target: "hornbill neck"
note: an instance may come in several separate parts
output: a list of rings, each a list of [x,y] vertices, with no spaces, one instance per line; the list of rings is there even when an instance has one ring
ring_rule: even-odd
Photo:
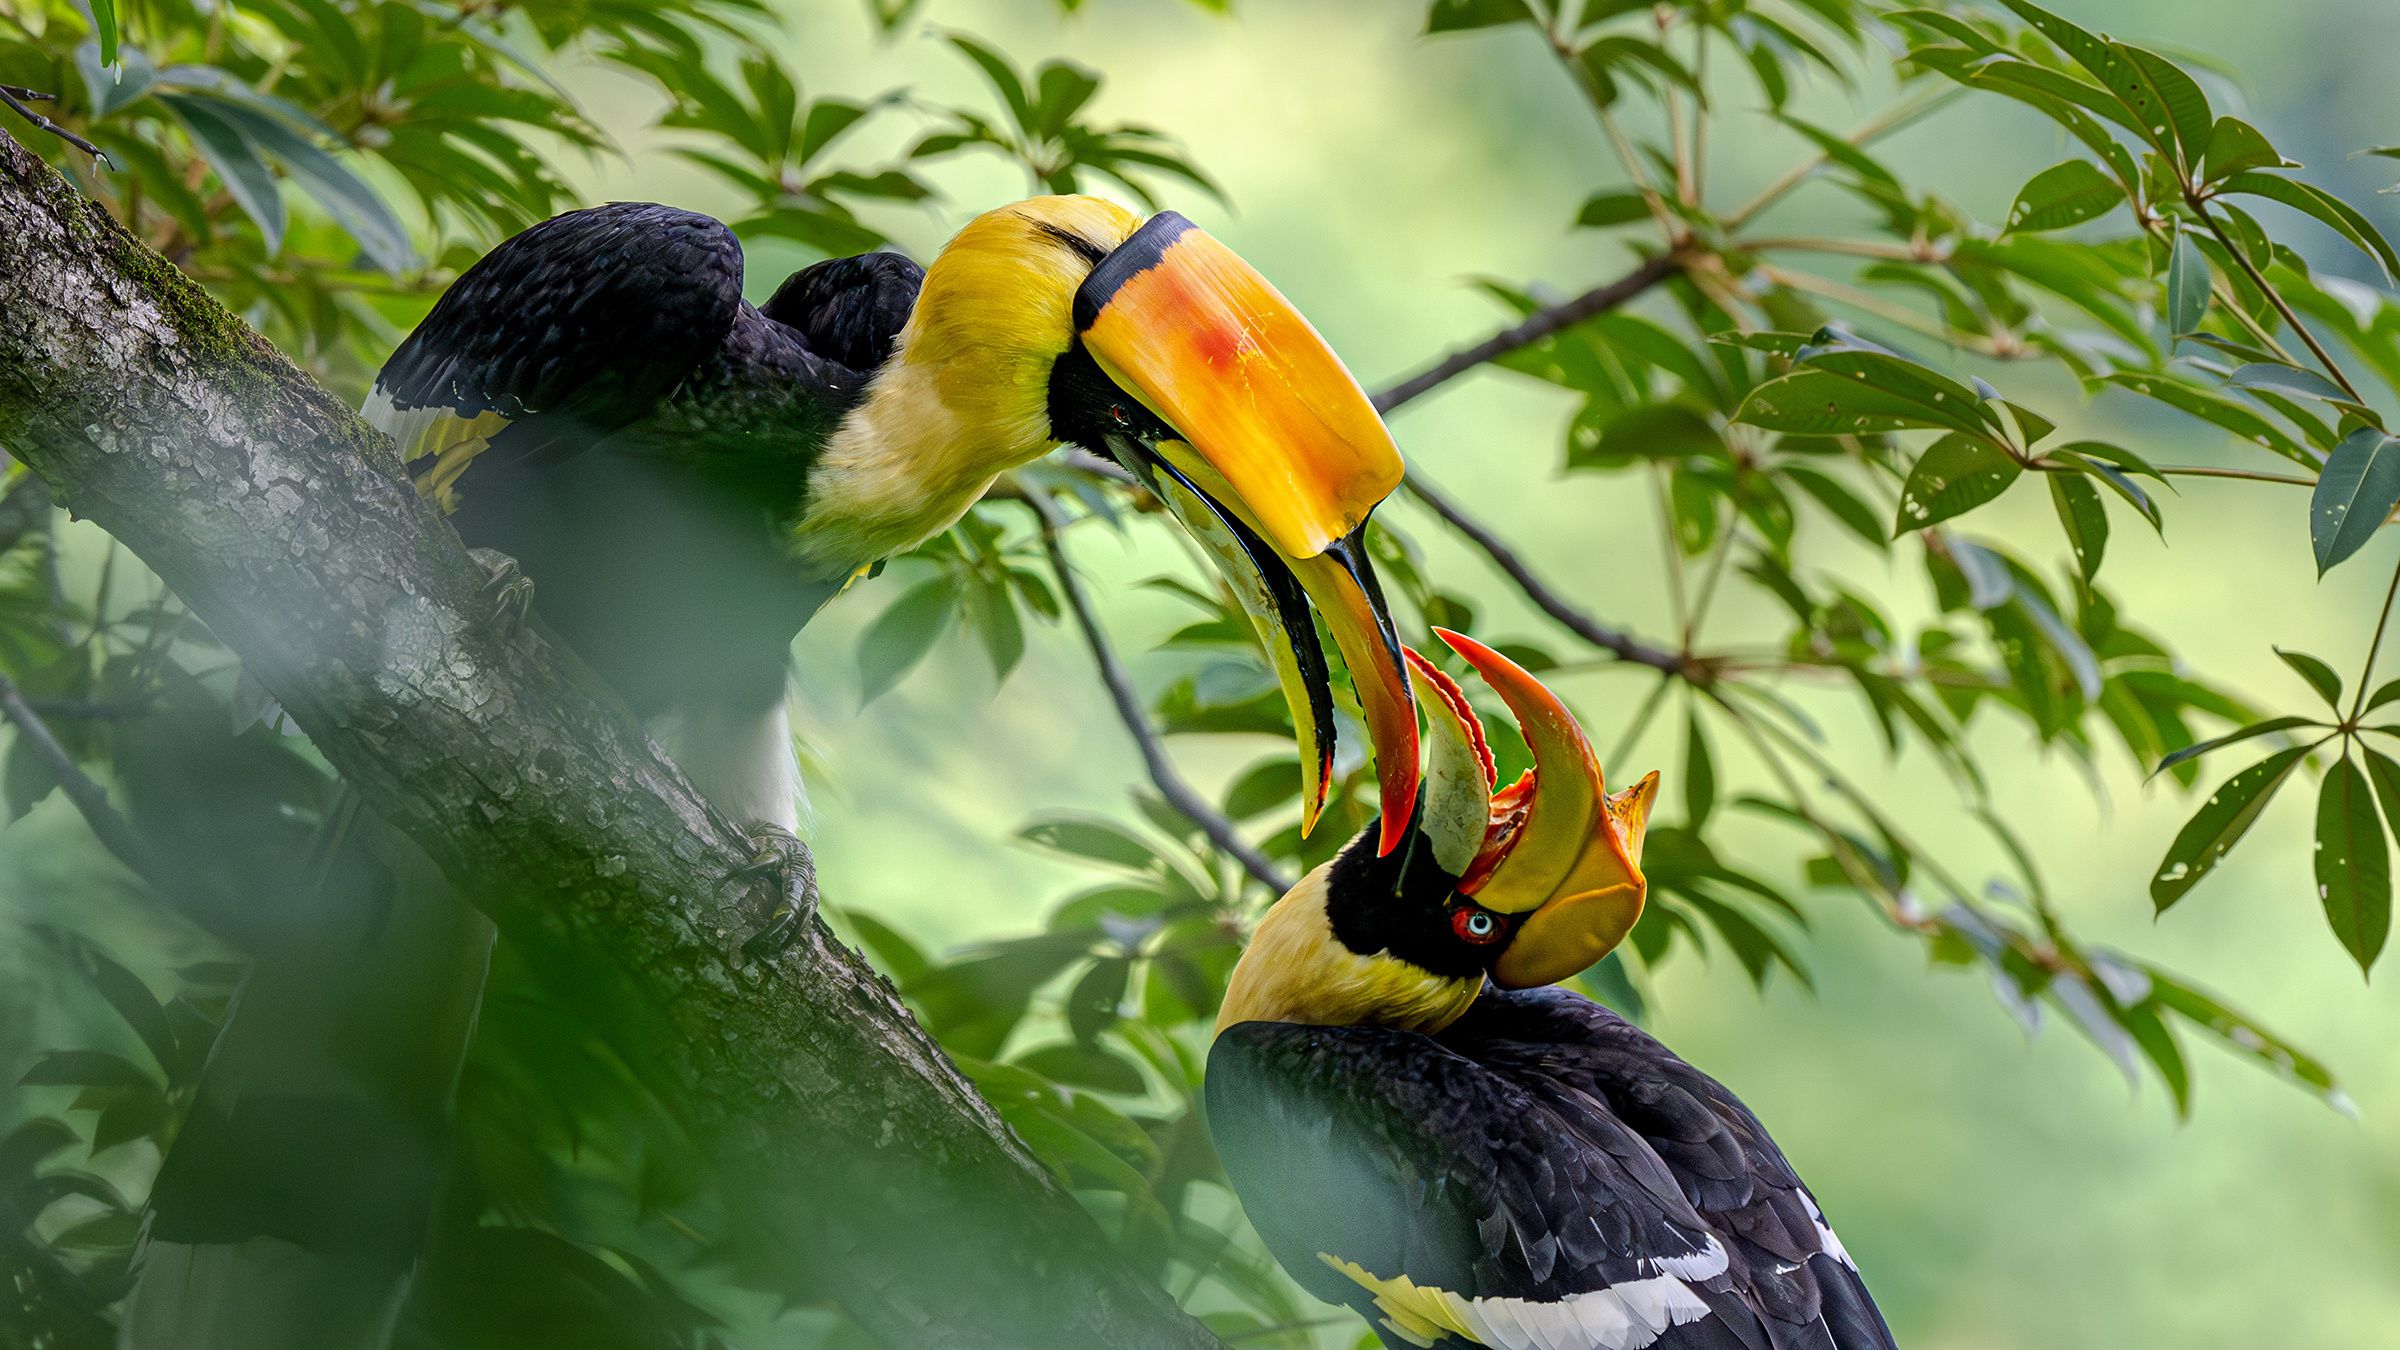
[[[1441,975],[1380,946],[1362,953],[1350,944],[1361,940],[1329,908],[1330,882],[1344,866],[1341,858],[1312,871],[1270,909],[1259,924],[1232,977],[1216,1028],[1218,1032],[1245,1022],[1276,1022],[1331,1026],[1379,1026],[1433,1034],[1457,1020],[1473,1002],[1483,982],[1482,972]]]

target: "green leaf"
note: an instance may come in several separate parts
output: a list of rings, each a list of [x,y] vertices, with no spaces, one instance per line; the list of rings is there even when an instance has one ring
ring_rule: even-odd
[[[1827,474],[1803,465],[1782,469],[1782,475],[1803,489],[1856,536],[1879,550],[1885,549],[1889,539],[1873,506]]]
[[[2214,424],[2296,462],[2315,467],[2316,457],[2293,440],[2284,430],[2247,405],[2210,389],[2152,373],[2119,371],[2101,377],[2101,382],[2121,386]]]
[[[2268,389],[2353,407],[2358,406],[2352,396],[2321,374],[2277,362],[2252,362],[2237,368],[2228,379],[2228,384],[2245,389]]]
[[[1597,439],[1570,438],[1567,468],[1616,467],[1633,456],[1671,460],[1694,458],[1723,458],[1724,444],[1716,428],[1705,416],[1676,404],[1642,404],[1616,413],[1597,429]]]
[[[2126,200],[2123,187],[2087,161],[2075,158],[2055,165],[2039,173],[2020,190],[2005,219],[2007,232],[2025,233],[2063,229],[2096,218]]]
[[[2301,746],[2284,749],[2234,775],[2216,790],[2176,836],[2151,881],[2150,893],[2157,910],[2164,912],[2207,875],[2240,840],[2310,747]]]
[[[168,1015],[145,984],[129,970],[101,952],[89,952],[92,981],[102,996],[142,1041],[163,1072],[171,1079],[177,1074],[182,1059]]]
[[[2325,662],[2311,655],[2276,647],[2275,652],[2284,663],[2298,674],[2338,713],[2343,683],[2338,674]]]
[[[2176,64],[2151,51],[2121,43],[2110,44],[2119,54],[2132,62],[2164,105],[2174,142],[2180,149],[2179,161],[2187,166],[2197,165],[2212,136],[2212,112],[2200,86]]]
[[[1842,375],[1812,363],[1751,390],[1734,420],[1769,430],[1808,435],[1871,434],[1917,428],[1945,428],[1993,434],[1974,411],[1977,400],[1968,391],[1961,405],[1933,405],[1867,375]]]
[[[2163,521],[2158,509],[2145,490],[2114,464],[2101,462],[2071,447],[2048,452],[2049,459],[2067,464],[2097,479],[2135,508],[2155,530],[2163,533]]]
[[[862,635],[859,653],[862,704],[874,701],[892,688],[927,655],[949,625],[956,610],[958,594],[950,578],[934,577],[913,587],[881,613]]]
[[[1298,762],[1290,756],[1277,756],[1251,766],[1226,790],[1223,806],[1228,817],[1237,821],[1250,819],[1297,799],[1301,781]]]
[[[2219,191],[2260,196],[2293,207],[2327,225],[2378,263],[2388,283],[2400,276],[2400,257],[2366,217],[2332,194],[2307,183],[2253,172],[2233,175],[2223,182]]]
[[[1097,817],[1062,817],[1038,822],[1020,832],[1020,839],[1071,856],[1140,872],[1155,871],[1160,863],[1156,850],[1147,841],[1112,822]]]
[[[1639,191],[1604,191],[1588,198],[1579,211],[1576,222],[1578,226],[1589,228],[1606,228],[1650,218],[1647,200]]]
[[[2083,580],[2088,584],[2097,577],[2107,542],[2109,527],[2105,508],[2097,489],[2088,478],[2076,475],[2050,474],[2048,478],[2055,507]]]
[[[2312,545],[2320,577],[2363,547],[2400,503],[2400,440],[2372,427],[2360,427],[2339,443],[2326,461],[2312,493],[2309,519]]]
[[[2369,696],[2361,711],[2371,711],[2392,702],[2400,699],[2400,678],[2395,678],[2376,688]]]
[[[1429,35],[1491,27],[1520,22],[1532,22],[1535,18],[1523,0],[1434,0],[1428,11],[1425,33]]]
[[[1695,710],[1688,719],[1684,759],[1685,828],[1696,834],[1706,821],[1716,798],[1715,777],[1709,749],[1698,714]]]
[[[2357,1113],[2325,1064],[2277,1036],[2260,1024],[2157,967],[2144,967],[2152,979],[2153,995],[2158,1005],[2178,1013],[2223,1042],[2231,1050],[2259,1062],[2278,1073],[2315,1091],[2328,1104],[2350,1116]]]
[[[1022,80],[1003,55],[981,41],[966,33],[952,32],[946,35],[949,42],[973,62],[1006,105],[1019,128],[1031,131],[1035,120],[1031,102]]]
[[[2183,747],[2162,758],[2152,772],[2164,772],[2221,748],[2257,737],[2322,725],[2312,719],[2296,716],[2281,716],[2244,727],[2233,732]]]
[[[1065,1010],[1070,1030],[1079,1044],[1091,1048],[1099,1035],[1117,1022],[1133,963],[1129,957],[1115,957],[1100,960],[1076,982],[1066,999]]]
[[[2135,63],[2130,50],[2094,35],[2064,19],[2025,0],[2001,0],[2090,73],[2124,110],[2124,120],[2162,152],[2170,155],[2174,152],[2173,121],[2169,109],[2143,68]]]
[[[238,205],[259,229],[269,258],[279,253],[287,224],[287,210],[272,169],[251,142],[212,106],[196,96],[162,93],[159,100],[174,110],[194,145]]]
[[[1042,136],[1055,137],[1065,132],[1076,115],[1099,90],[1102,82],[1100,76],[1086,68],[1065,61],[1049,61],[1037,71],[1034,105],[1035,129]]]
[[[103,67],[117,64],[120,41],[120,23],[116,0],[85,0],[92,22],[93,32],[99,48],[99,57]]]
[[[2190,237],[2179,234],[2171,252],[2166,284],[2166,305],[2170,336],[2178,336],[2196,331],[2205,317],[2210,298],[2211,274],[2206,260]]]
[[[79,1049],[45,1051],[37,1056],[35,1062],[17,1081],[20,1086],[69,1086],[115,1089],[147,1089],[155,1092],[158,1086],[153,1077],[131,1061],[110,1053]]]
[[[2366,772],[2382,808],[2385,820],[2396,836],[2400,836],[2400,764],[2362,742],[2359,747],[2364,759]]]
[[[1918,458],[1903,486],[1894,537],[1934,525],[1997,498],[2022,472],[2016,461],[1986,442],[1956,433],[1938,439]]]
[[[2234,173],[2261,168],[2298,168],[2297,164],[2283,158],[2259,131],[2245,122],[2228,116],[2217,119],[2207,143],[2201,177],[2203,182],[2214,183]]]
[[[2317,818],[2314,864],[2316,883],[2330,927],[2364,972],[2369,971],[2389,937],[2391,888],[2389,851],[2368,777],[2346,754],[2328,772],[2321,787]]]

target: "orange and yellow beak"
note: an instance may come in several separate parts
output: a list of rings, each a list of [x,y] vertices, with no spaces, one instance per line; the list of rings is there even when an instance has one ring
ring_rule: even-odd
[[[1617,794],[1608,794],[1596,756],[1578,723],[1556,696],[1518,665],[1470,637],[1437,628],[1435,632],[1499,694],[1518,722],[1535,765],[1521,780],[1498,792],[1482,728],[1458,687],[1414,651],[1407,653],[1429,714],[1432,769],[1419,826],[1440,865],[1460,878],[1456,889],[1492,912],[1527,915],[1490,972],[1495,983],[1514,989],[1556,983],[1594,964],[1622,941],[1642,912],[1647,886],[1638,862],[1658,779],[1654,772]]]
[[[1399,483],[1404,468],[1392,439],[1360,386],[1303,316],[1246,262],[1173,211],[1152,218],[1094,268],[1074,299],[1078,337],[1100,370],[1170,428],[1175,436],[1148,447],[1157,462],[1136,467],[1225,574],[1268,651],[1292,711],[1301,749],[1304,830],[1314,826],[1332,778],[1334,731],[1329,676],[1309,615],[1321,616],[1350,674],[1374,750],[1381,788],[1381,853],[1388,853],[1405,837],[1419,787],[1417,717],[1399,641],[1362,545],[1367,516]]]

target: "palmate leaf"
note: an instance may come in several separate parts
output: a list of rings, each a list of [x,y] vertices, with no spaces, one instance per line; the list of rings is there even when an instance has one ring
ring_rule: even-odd
[[[2337,673],[2323,660],[2308,654],[2276,647],[2275,654],[2297,674],[2332,708],[2338,712],[2343,682]]]
[[[2311,497],[2309,521],[2313,553],[2320,576],[2364,547],[2400,503],[2400,440],[2374,427],[2361,427],[2343,440],[2326,460]]]
[[[2277,752],[2226,781],[2191,818],[2173,841],[2149,885],[2155,908],[2163,913],[2220,863],[2225,855],[2240,841],[2279,788],[2312,746],[2297,746]]]
[[[2257,737],[2323,725],[2311,719],[2297,716],[2281,716],[2240,728],[2233,732],[2183,747],[2161,758],[2152,773],[2164,772],[2221,748]]]
[[[2346,754],[2330,769],[2321,786],[2316,826],[2315,879],[2328,924],[2364,972],[2369,970],[2390,936],[2391,884],[2389,851],[2368,775]]]
[[[1465,31],[1522,22],[1531,23],[1535,17],[1523,0],[1434,0],[1427,11],[1426,35]]]

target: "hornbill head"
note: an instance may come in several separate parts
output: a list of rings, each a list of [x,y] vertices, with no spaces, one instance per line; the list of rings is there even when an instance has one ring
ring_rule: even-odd
[[[1321,617],[1350,673],[1378,766],[1386,854],[1400,842],[1418,788],[1418,723],[1400,644],[1362,543],[1369,512],[1400,483],[1404,467],[1392,438],[1355,379],[1304,317],[1257,270],[1176,212],[1143,218],[1093,197],[1043,197],[1002,207],[971,222],[932,263],[889,370],[917,371],[933,404],[1016,443],[1016,463],[1063,441],[1109,456],[1149,488],[1212,558],[1258,632],[1290,706],[1302,753],[1304,829],[1314,827],[1333,775],[1334,727],[1331,681],[1310,613]]]
[[[1435,629],[1500,697],[1516,719],[1535,765],[1507,788],[1498,786],[1495,762],[1481,724],[1457,685],[1413,649],[1405,653],[1428,723],[1424,792],[1400,848],[1386,855],[1364,849],[1365,835],[1297,885],[1266,915],[1233,977],[1217,1027],[1253,1021],[1389,1025],[1434,1032],[1464,1012],[1485,979],[1510,989],[1561,981],[1599,961],[1631,931],[1647,896],[1639,857],[1659,778],[1655,772],[1611,795],[1589,741],[1566,706],[1524,669],[1470,637]]]

